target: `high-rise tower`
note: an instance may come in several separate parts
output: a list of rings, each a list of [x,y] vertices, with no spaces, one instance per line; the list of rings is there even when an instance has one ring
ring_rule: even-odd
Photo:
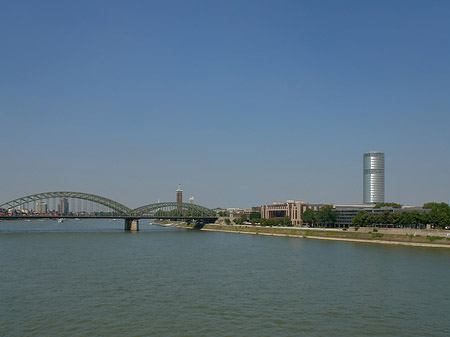
[[[374,204],[384,202],[385,194],[385,157],[383,152],[375,151],[372,151],[364,153],[363,158],[363,203]]]
[[[69,203],[67,198],[60,198],[58,206],[58,213],[60,214],[67,215],[69,212]]]
[[[178,186],[176,193],[177,191],[177,209],[180,213],[182,210],[182,204],[181,206],[182,200],[182,195],[183,191],[181,190],[181,186],[179,183]]]
[[[182,197],[183,191],[181,190],[181,186],[182,185],[178,184],[178,188],[176,192],[177,192],[177,203],[182,203]]]

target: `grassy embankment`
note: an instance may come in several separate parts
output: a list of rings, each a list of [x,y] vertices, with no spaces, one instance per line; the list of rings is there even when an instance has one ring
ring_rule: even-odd
[[[397,234],[365,233],[354,231],[334,231],[320,230],[301,228],[285,228],[269,227],[247,226],[221,225],[210,225],[203,226],[203,230],[223,231],[240,233],[255,234],[279,236],[298,237],[318,239],[324,239],[350,241],[382,243],[399,244],[423,246],[429,246],[446,247],[450,248],[450,238],[438,236],[402,235]]]

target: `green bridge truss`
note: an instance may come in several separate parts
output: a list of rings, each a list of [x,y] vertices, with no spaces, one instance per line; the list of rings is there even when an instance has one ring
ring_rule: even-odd
[[[194,217],[211,218],[217,217],[215,211],[209,209],[198,205],[188,203],[166,202],[161,202],[163,203],[158,203],[146,205],[135,209],[131,212],[134,216],[143,217],[147,216],[158,217],[158,216],[165,217],[175,216],[176,217],[180,216],[196,218]]]
[[[86,193],[76,192],[49,192],[30,195],[7,202],[0,205],[1,209],[21,209],[33,203],[54,198],[67,198],[84,200],[102,205],[111,209],[118,215],[129,217],[148,217],[168,217],[172,216],[177,217],[198,218],[212,218],[216,217],[216,213],[212,210],[198,205],[188,203],[166,202],[151,204],[140,207],[133,210],[122,204],[107,198],[100,196]]]
[[[0,205],[0,208],[8,209],[13,208],[22,207],[31,203],[32,203],[53,198],[69,198],[89,201],[105,206],[122,215],[126,215],[131,214],[132,210],[124,205],[109,199],[96,195],[78,192],[45,192],[47,193],[42,193],[31,195],[16,199]]]

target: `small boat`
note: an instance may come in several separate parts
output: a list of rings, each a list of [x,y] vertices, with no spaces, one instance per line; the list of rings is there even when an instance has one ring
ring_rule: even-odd
[[[64,220],[61,218],[60,217],[57,221],[58,223],[62,223]]]

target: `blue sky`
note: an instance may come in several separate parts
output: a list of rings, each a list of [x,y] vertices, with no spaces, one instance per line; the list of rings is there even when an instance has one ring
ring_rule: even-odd
[[[193,194],[197,203],[209,207],[245,207],[290,199],[312,202],[357,203],[362,202],[362,153],[373,149],[386,153],[386,201],[417,205],[430,201],[450,201],[450,142],[448,130],[450,119],[450,4],[446,1],[416,1],[0,1],[0,114],[3,125],[0,138],[3,149],[0,200],[6,201],[25,195],[48,191],[69,190],[99,194],[135,207],[154,202],[175,200],[176,184],[181,183],[186,199]]]

